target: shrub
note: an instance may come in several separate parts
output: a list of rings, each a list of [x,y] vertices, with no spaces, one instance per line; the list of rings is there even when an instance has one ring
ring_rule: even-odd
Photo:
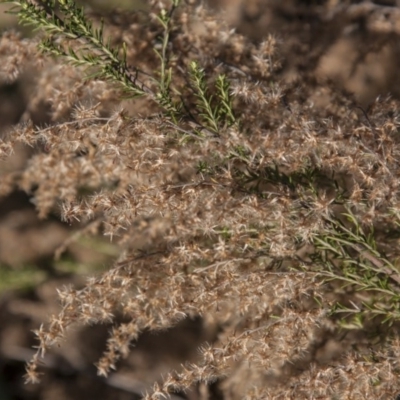
[[[257,42],[234,31],[218,14],[202,6],[173,1],[152,1],[147,12],[86,13],[71,0],[45,1],[13,0],[20,21],[40,29],[39,35],[24,40],[14,32],[4,33],[1,40],[2,73],[10,82],[18,79],[27,64],[36,75],[28,106],[29,110],[45,109],[43,120],[36,123],[28,118],[13,127],[1,141],[2,156],[7,158],[19,141],[36,149],[23,170],[3,176],[0,186],[3,196],[18,187],[31,194],[41,219],[59,210],[65,223],[79,222],[81,230],[94,225],[96,233],[106,235],[121,247],[120,258],[101,276],[89,278],[84,289],[60,288],[61,311],[35,332],[39,340],[37,353],[27,367],[27,381],[38,382],[40,358],[65,336],[70,325],[115,322],[102,358],[97,363],[98,374],[106,376],[129,351],[130,346],[142,332],[168,329],[184,318],[202,316],[204,324],[218,332],[214,342],[203,344],[198,361],[171,372],[145,398],[158,399],[201,383],[217,382],[226,399],[305,398],[385,398],[399,390],[398,369],[399,271],[397,266],[399,223],[399,122],[398,101],[392,98],[378,99],[367,112],[354,98],[327,81],[314,79],[313,69],[324,52],[303,54],[303,64],[310,67],[292,82],[284,78],[286,56],[298,46],[269,34]],[[340,16],[367,18],[383,12],[382,6],[344,4],[333,11],[323,2],[320,18],[336,24]],[[332,43],[335,32],[329,32],[324,43]],[[123,315],[125,322],[116,323],[116,315]]]

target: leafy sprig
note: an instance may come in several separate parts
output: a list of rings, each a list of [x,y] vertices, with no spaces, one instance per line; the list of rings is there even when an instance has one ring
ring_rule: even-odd
[[[220,74],[217,78],[216,85],[218,100],[219,100],[217,112],[219,121],[226,121],[227,125],[232,125],[237,121],[234,115],[232,101],[232,97],[230,91],[230,83],[226,75]]]
[[[167,112],[169,117],[176,123],[181,113],[183,106],[181,102],[173,100],[171,92],[172,72],[172,68],[168,66],[169,62],[168,45],[170,40],[171,22],[172,16],[176,8],[177,8],[181,0],[174,0],[171,8],[169,12],[163,8],[157,18],[163,29],[163,34],[161,38],[161,50],[154,49],[160,61],[160,69],[159,73],[160,77],[158,84],[159,90],[156,95],[158,101]]]
[[[204,69],[202,69],[197,61],[192,61],[190,64],[190,76],[192,85],[197,101],[197,107],[202,121],[208,129],[217,134],[222,126],[231,125],[235,122],[235,119],[232,107],[232,100],[229,91],[230,86],[227,77],[224,75],[218,75],[215,86],[217,99],[214,95],[210,94],[207,86],[206,75]]]
[[[208,94],[207,85],[205,77],[205,73],[203,69],[199,65],[197,61],[192,61],[190,65],[190,74],[192,85],[194,89],[195,94],[198,100],[197,102],[197,106],[200,111],[200,115],[207,126],[210,129],[215,133],[218,133],[218,112],[212,105],[213,96]]]
[[[326,281],[339,281],[343,283],[342,287],[352,286],[358,292],[367,291],[372,294],[367,301],[363,301],[361,305],[353,304],[353,308],[346,307],[339,303],[334,306],[333,312],[348,313],[352,314],[357,327],[366,316],[383,316],[383,321],[392,323],[400,319],[400,269],[378,251],[373,229],[367,234],[360,224],[356,217],[351,211],[343,214],[350,226],[348,226],[338,218],[326,218],[326,225],[324,234],[314,235],[313,241],[316,251],[313,255],[313,259],[322,267],[319,272]],[[348,322],[342,322],[347,326]]]
[[[42,50],[53,55],[66,58],[72,65],[88,67],[92,70],[88,78],[102,79],[118,83],[129,96],[140,96],[146,94],[153,96],[152,92],[138,76],[144,73],[136,68],[130,68],[127,63],[125,44],[120,48],[111,46],[110,41],[104,38],[103,27],[103,20],[98,29],[94,28],[92,23],[86,18],[83,8],[76,5],[73,0],[47,0],[43,2],[37,2],[26,0],[1,0],[2,3],[11,3],[15,5],[9,12],[17,15],[21,24],[32,26],[35,30],[39,29],[50,35],[40,44]],[[72,40],[80,44],[79,50],[74,50],[70,44]]]

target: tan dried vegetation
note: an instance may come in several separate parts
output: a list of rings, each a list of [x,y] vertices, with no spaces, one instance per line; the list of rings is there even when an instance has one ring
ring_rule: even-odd
[[[26,113],[3,136],[0,147],[5,164],[18,142],[36,149],[23,168],[2,174],[0,193],[5,196],[17,187],[31,194],[41,219],[58,210],[66,223],[78,222],[82,230],[90,225],[121,247],[119,260],[100,276],[89,278],[84,289],[60,288],[61,312],[37,330],[38,351],[27,367],[27,380],[38,381],[41,357],[64,337],[72,324],[102,324],[123,315],[126,322],[113,326],[103,357],[97,362],[98,374],[107,375],[129,352],[142,331],[166,330],[182,319],[201,316],[205,327],[215,332],[214,339],[201,347],[198,360],[169,373],[144,398],[157,399],[201,385],[217,384],[225,399],[325,398],[338,399],[392,399],[400,389],[399,368],[399,282],[400,164],[399,115],[396,82],[391,80],[393,97],[380,98],[366,106],[368,99],[355,97],[325,78],[333,72],[326,68],[328,58],[344,41],[353,48],[350,68],[356,78],[358,67],[383,49],[391,60],[398,50],[399,8],[372,2],[322,1],[303,6],[301,2],[250,2],[239,11],[245,16],[240,29],[234,30],[218,11],[187,2],[152,1],[149,11],[80,14],[72,1],[60,1],[55,14],[50,2],[15,1],[21,19],[42,28],[38,36],[27,39],[12,31],[3,33],[0,40],[1,75],[8,83],[22,78],[30,88]],[[262,24],[264,28],[251,37],[249,20]],[[45,39],[42,49],[57,56],[52,58],[38,51],[39,41]],[[84,20],[92,21],[94,28],[83,31]],[[104,21],[104,33],[97,37],[101,17]],[[234,20],[240,13],[228,13]]]

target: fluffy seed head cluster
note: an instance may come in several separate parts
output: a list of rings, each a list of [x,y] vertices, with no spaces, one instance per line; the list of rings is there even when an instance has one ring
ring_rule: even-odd
[[[104,17],[104,33],[113,48],[126,48],[115,54],[126,61],[115,71],[106,61],[107,47],[89,40],[94,49],[92,59],[76,62],[87,44],[79,40],[48,44],[46,49],[62,57],[51,59],[37,53],[38,37],[23,40],[15,33],[4,33],[0,40],[0,76],[10,81],[25,79],[23,64],[36,71],[23,120],[4,134],[0,146],[1,156],[7,159],[19,142],[35,149],[22,169],[4,172],[0,184],[2,196],[18,187],[31,194],[41,219],[59,212],[63,221],[83,229],[93,224],[98,234],[108,235],[121,249],[119,260],[100,276],[88,279],[84,289],[60,288],[61,311],[37,331],[39,350],[26,370],[29,381],[37,382],[40,358],[66,335],[71,324],[94,324],[114,321],[122,314],[125,322],[114,326],[101,359],[97,363],[99,374],[106,376],[129,352],[130,347],[143,331],[166,330],[184,318],[201,316],[205,326],[216,330],[215,339],[201,347],[198,361],[171,372],[145,399],[157,399],[202,383],[218,382],[225,399],[308,398],[386,398],[400,390],[398,364],[400,348],[396,335],[399,318],[397,268],[400,207],[399,183],[400,179],[399,101],[395,98],[377,99],[368,111],[328,81],[311,76],[324,55],[317,45],[309,53],[310,68],[304,72],[298,60],[305,56],[295,38],[268,34],[256,42],[229,27],[219,14],[199,5],[153,1],[149,12],[113,12]],[[361,7],[325,2],[321,8],[309,8],[324,25],[337,26],[339,17],[357,11],[367,18]],[[373,346],[368,337],[385,318],[391,325],[382,344]],[[98,79],[84,80],[84,67],[94,70]],[[342,321],[332,312],[332,307],[347,314]],[[389,45],[394,30],[379,38]],[[101,25],[99,15],[91,14],[93,24]],[[298,76],[289,77],[284,74],[296,67]],[[129,87],[142,97],[129,98]],[[325,45],[332,42],[331,36],[324,35]],[[69,57],[76,61],[72,65],[63,61]],[[349,22],[343,18],[343,32]]]

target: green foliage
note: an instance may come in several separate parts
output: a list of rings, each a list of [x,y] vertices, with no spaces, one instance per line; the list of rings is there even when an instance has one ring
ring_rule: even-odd
[[[8,266],[0,265],[0,293],[11,290],[28,290],[32,289],[36,286],[44,281],[47,277],[45,272],[38,269],[37,266],[26,265],[11,269]]]
[[[235,121],[234,114],[232,108],[232,101],[230,93],[229,94],[230,84],[225,75],[218,75],[215,86],[217,99],[211,94],[210,94],[207,86],[206,75],[204,70],[199,65],[198,61],[192,61],[190,65],[190,76],[194,93],[197,98],[197,107],[202,121],[208,129],[217,134],[218,134],[220,127],[232,125]]]
[[[171,22],[171,18],[180,1],[178,0],[173,0],[172,8],[168,11],[162,8],[160,15],[157,16],[160,23],[163,28],[163,33],[161,41],[161,51],[154,49],[159,58],[160,62],[160,75],[158,83],[159,90],[156,96],[159,103],[166,111],[169,117],[171,117],[174,123],[177,123],[183,107],[181,102],[177,102],[173,100],[171,92],[172,72],[172,68],[168,67],[169,61],[168,47],[170,36]]]
[[[150,89],[143,84],[138,77],[141,71],[131,71],[127,64],[125,44],[120,48],[113,48],[103,35],[103,21],[97,30],[85,16],[83,7],[78,7],[73,0],[61,0],[57,2],[53,0],[46,1],[42,3],[33,3],[29,1],[14,1],[2,0],[3,3],[11,3],[15,5],[10,12],[17,15],[20,22],[25,25],[30,25],[37,29],[43,30],[48,36],[42,42],[40,47],[44,51],[59,57],[63,57],[73,65],[90,68],[91,72],[89,78],[103,79],[118,83],[129,96],[139,96],[150,93]],[[72,40],[80,44],[80,48],[76,52],[70,44]],[[57,6],[59,11],[55,12]]]
[[[218,121],[224,122],[228,125],[233,125],[236,121],[233,110],[232,99],[230,92],[230,83],[226,75],[218,75],[216,83],[217,95],[218,96],[217,107]]]
[[[320,273],[327,281],[342,281],[342,288],[351,287],[355,290],[371,292],[371,296],[368,301],[364,301],[358,306],[351,308],[338,304],[334,307],[333,312],[343,312],[353,314],[353,325],[362,327],[362,322],[365,316],[383,316],[383,321],[392,323],[400,319],[400,269],[384,257],[377,249],[373,229],[367,234],[358,221],[354,214],[349,210],[342,215],[349,221],[347,225],[338,218],[326,218],[325,234],[313,236],[313,242],[317,251],[313,256],[314,260],[322,266]]]

